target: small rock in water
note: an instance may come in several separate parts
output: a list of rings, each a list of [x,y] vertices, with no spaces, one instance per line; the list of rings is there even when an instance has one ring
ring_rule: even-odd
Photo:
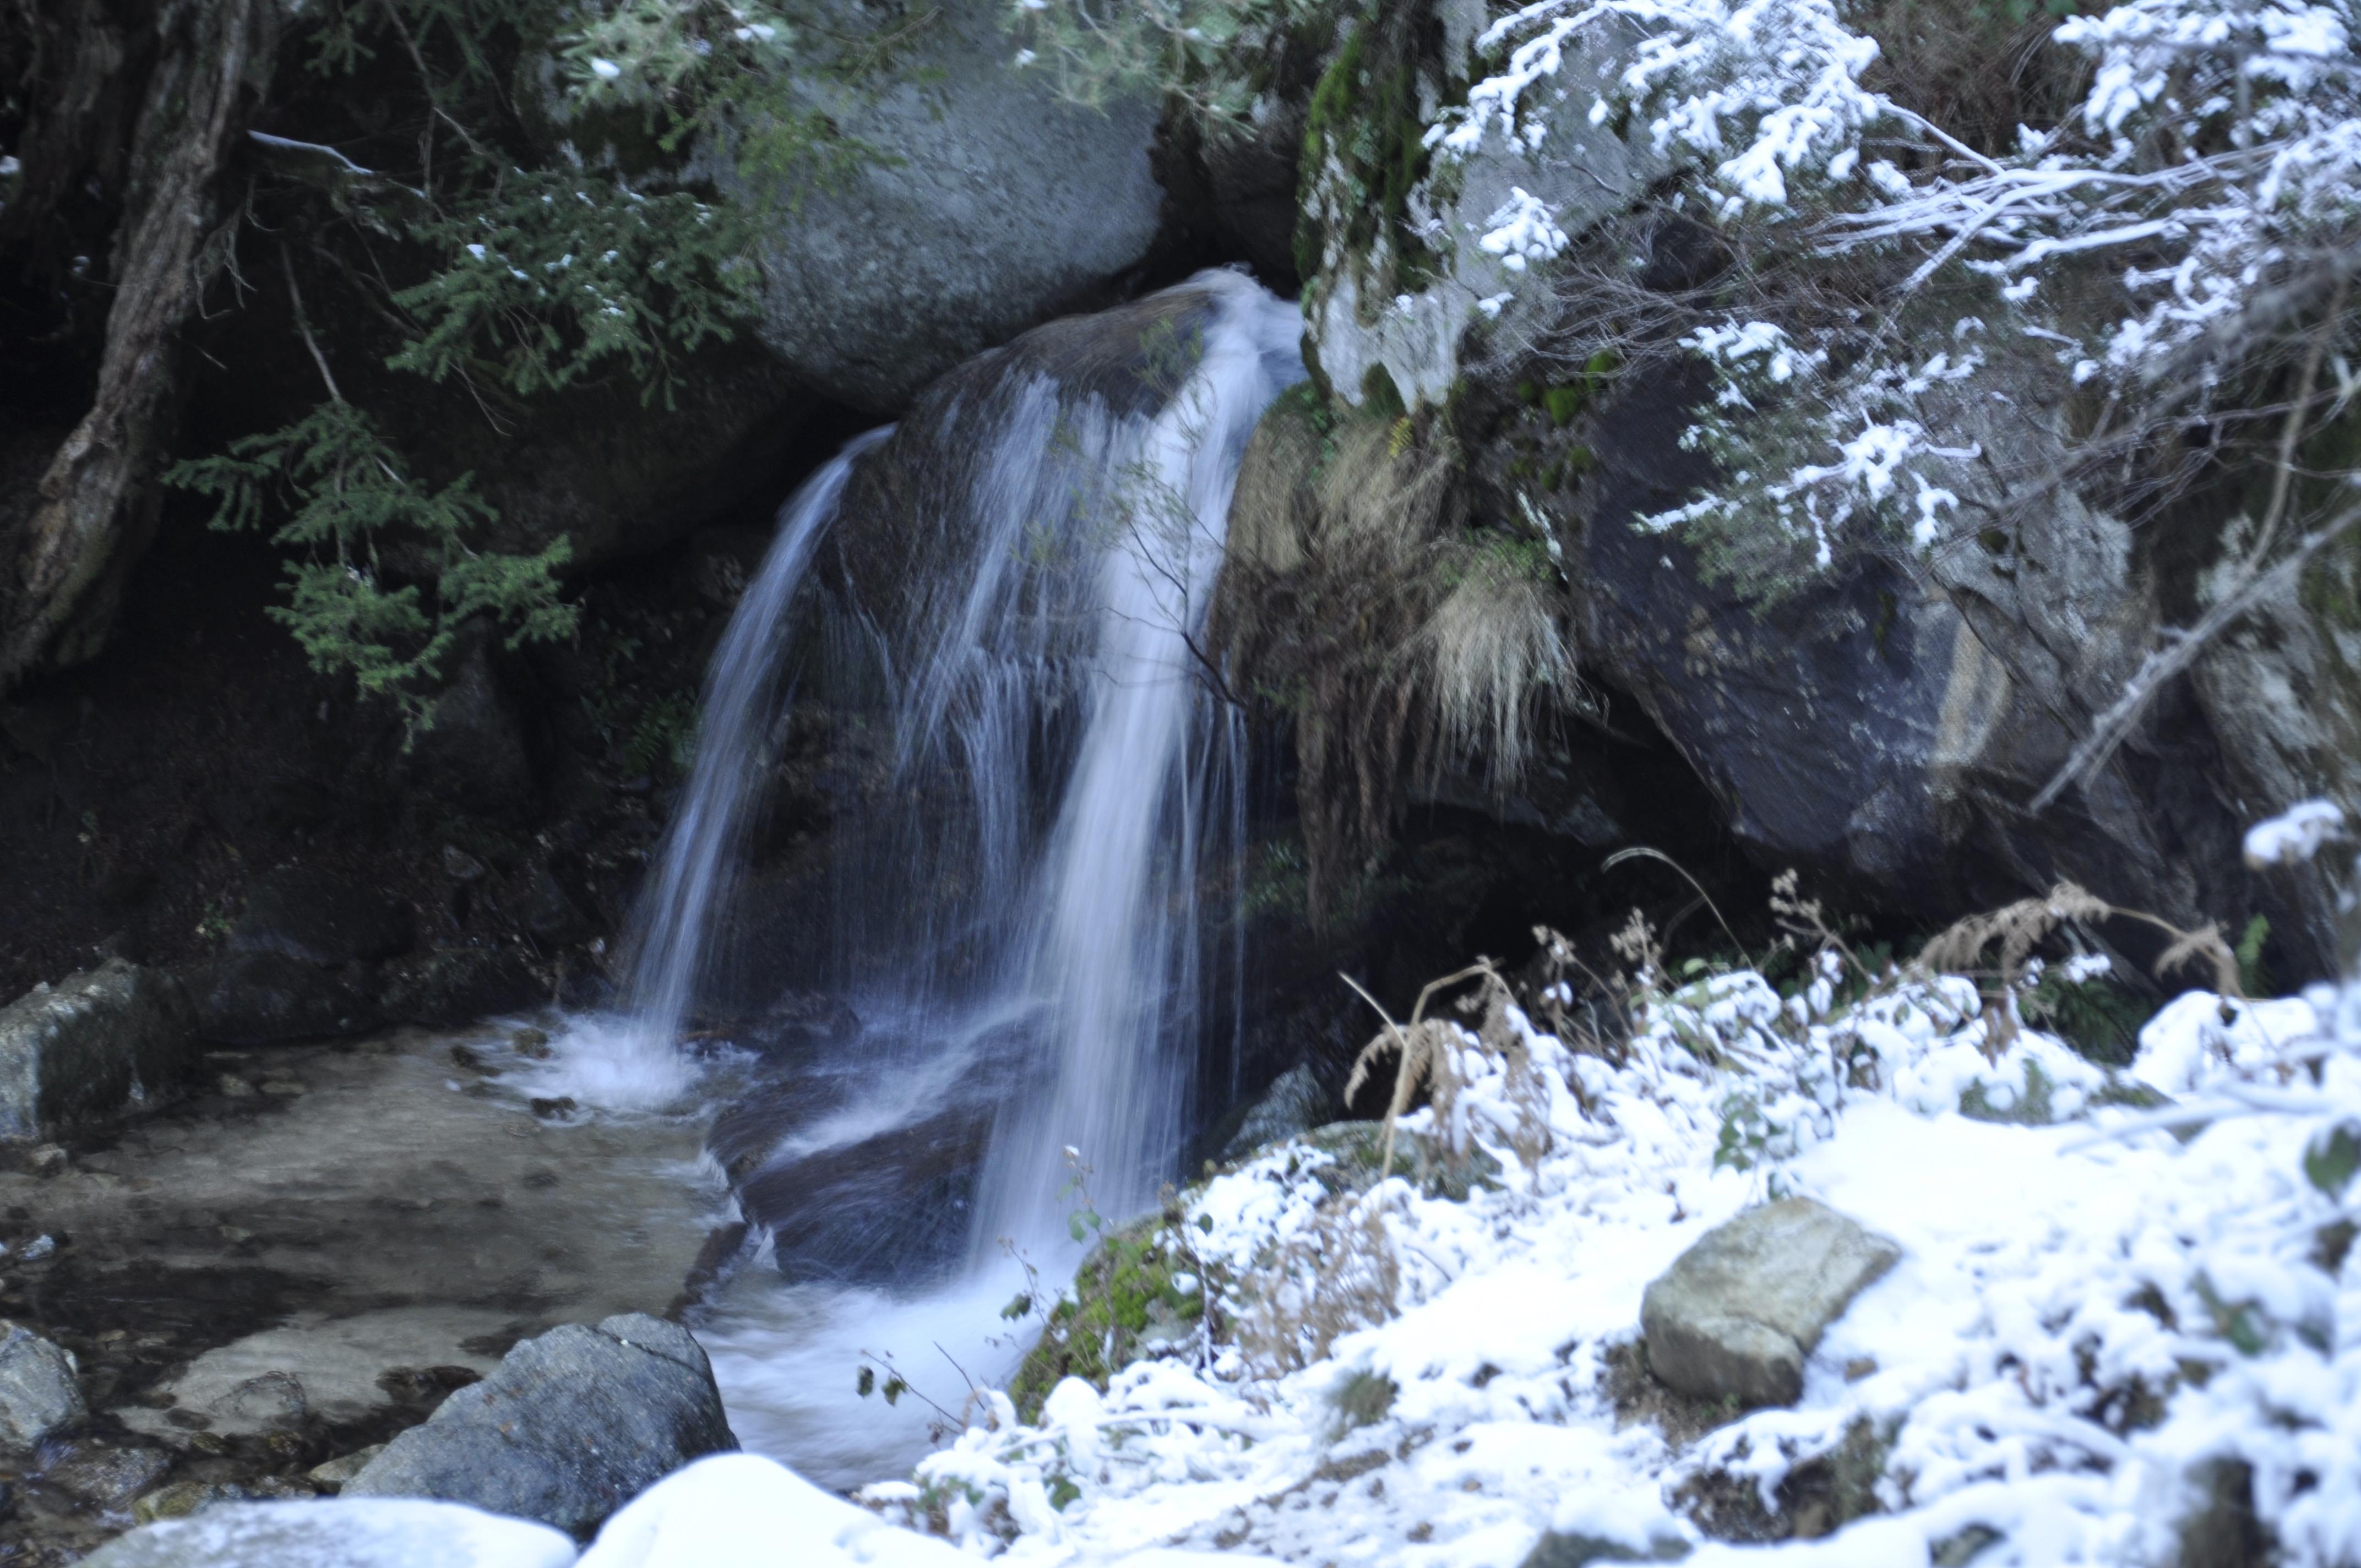
[[[1801,1395],[1802,1362],[1858,1292],[1883,1275],[1900,1256],[1897,1246],[1818,1202],[1795,1199],[1751,1209],[1707,1234],[1644,1291],[1642,1312],[1650,1370],[1674,1389],[1704,1399],[1733,1399],[1744,1407],[1793,1404]]]
[[[500,1069],[489,1064],[477,1050],[464,1044],[452,1046],[450,1055],[455,1064],[462,1069],[488,1077],[499,1075]]]
[[[293,1373],[275,1369],[244,1380],[227,1394],[223,1402],[229,1413],[270,1427],[285,1429],[300,1425],[308,1412],[308,1401],[302,1383]]]
[[[307,1092],[306,1086],[299,1080],[290,1078],[273,1078],[264,1080],[259,1086],[260,1092],[267,1096],[288,1098],[302,1096]]]
[[[332,1459],[312,1468],[307,1474],[309,1479],[319,1486],[332,1489],[338,1488],[357,1475],[386,1448],[384,1443],[370,1445],[349,1454]]]
[[[49,1465],[39,1475],[43,1481],[83,1501],[104,1508],[121,1507],[155,1486],[171,1467],[171,1456],[154,1448],[110,1446],[92,1441],[75,1443],[63,1457]]]
[[[516,1029],[510,1035],[510,1044],[517,1054],[531,1059],[548,1059],[553,1054],[547,1034],[541,1028],[527,1026]]]
[[[569,1095],[551,1098],[536,1097],[528,1102],[533,1115],[545,1120],[563,1121],[571,1119],[577,1109],[577,1103]]]
[[[20,1260],[28,1262],[41,1260],[53,1255],[57,1248],[58,1243],[57,1237],[45,1234],[37,1236],[22,1247],[17,1254]]]
[[[76,1367],[69,1352],[17,1325],[8,1324],[5,1338],[0,1338],[0,1452],[27,1453],[49,1432],[82,1418],[86,1410],[76,1379]]]
[[[240,1488],[215,1482],[185,1481],[173,1483],[140,1497],[132,1507],[133,1519],[143,1526],[162,1519],[185,1519],[215,1503],[241,1499]]]
[[[217,1081],[217,1088],[224,1096],[234,1099],[251,1098],[257,1093],[254,1084],[244,1078],[230,1074],[222,1074]]]

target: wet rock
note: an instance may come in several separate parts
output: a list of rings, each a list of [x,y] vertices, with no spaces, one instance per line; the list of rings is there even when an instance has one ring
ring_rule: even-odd
[[[736,1448],[704,1353],[684,1328],[643,1313],[609,1317],[596,1327],[568,1323],[515,1347],[486,1381],[453,1394],[425,1424],[403,1432],[343,1488],[346,1497],[423,1497],[473,1504],[497,1512],[541,1520],[583,1537],[628,1500],[692,1459]]]
[[[903,84],[884,93],[838,87],[819,71],[791,89],[804,105],[829,115],[846,136],[895,151],[895,159],[863,163],[829,187],[801,192],[765,243],[763,341],[818,391],[864,410],[895,411],[950,367],[1048,318],[1104,302],[1117,279],[1142,261],[1158,232],[1163,196],[1148,160],[1159,112],[1152,101],[1131,96],[1093,110],[1060,102],[1048,78],[1016,70],[995,5],[961,0],[908,45]]]
[[[951,1267],[964,1247],[976,1183],[994,1115],[993,1106],[957,1106],[917,1124],[756,1172],[739,1186],[740,1201],[749,1219],[772,1230],[778,1268],[788,1279],[872,1283],[906,1282]]]
[[[339,969],[324,969],[273,951],[226,954],[209,971],[198,1005],[200,1032],[205,1039],[229,1045],[261,1045],[364,1033],[381,1025],[380,981],[372,966],[357,962]]]
[[[518,951],[504,947],[443,949],[407,964],[390,977],[385,990],[383,1014],[389,1019],[436,1027],[456,1026],[490,1015],[528,1008],[546,1000],[548,988]]]
[[[394,957],[408,950],[413,939],[411,917],[406,907],[350,877],[312,868],[291,868],[272,873],[250,892],[245,911],[229,937],[228,948],[234,954],[269,953],[323,969]]]
[[[183,1481],[168,1485],[137,1498],[131,1510],[135,1521],[143,1525],[164,1519],[184,1519],[217,1503],[244,1499],[242,1489],[222,1482]]]
[[[536,867],[522,912],[525,927],[534,939],[548,947],[563,947],[584,941],[598,934],[597,926],[548,866]]]
[[[85,1408],[76,1379],[76,1366],[68,1352],[18,1325],[9,1323],[0,1343],[0,1453],[28,1454],[46,1435],[84,1417]]]
[[[185,1085],[195,1058],[196,1015],[180,982],[169,974],[114,958],[99,968],[35,990],[0,1010],[0,1138],[35,1140],[169,1098]]]
[[[1897,1247],[1817,1201],[1796,1199],[1753,1208],[1708,1233],[1644,1292],[1642,1317],[1651,1372],[1674,1389],[1698,1398],[1734,1400],[1743,1407],[1792,1404],[1801,1394],[1802,1362],[1858,1292],[1887,1271],[1901,1255]]]
[[[577,1559],[574,1542],[549,1528],[445,1503],[407,1500],[219,1503],[191,1519],[157,1522],[122,1537],[84,1560],[84,1568],[411,1568],[432,1564],[467,1564],[470,1568],[564,1568]]]
[[[172,1457],[159,1450],[143,1446],[118,1446],[88,1441],[73,1444],[64,1455],[40,1471],[40,1480],[83,1501],[103,1508],[122,1508],[154,1486],[171,1469]]]
[[[1276,1080],[1259,1099],[1250,1103],[1231,1136],[1224,1144],[1217,1157],[1224,1162],[1240,1160],[1265,1145],[1303,1133],[1328,1121],[1335,1108],[1309,1065],[1301,1063]]]

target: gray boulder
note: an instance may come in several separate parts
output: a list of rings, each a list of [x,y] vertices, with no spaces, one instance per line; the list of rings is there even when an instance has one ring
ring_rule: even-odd
[[[0,1010],[0,1138],[38,1140],[165,1099],[179,1091],[193,1061],[197,1021],[186,992],[171,975],[117,959],[37,989]]]
[[[1059,102],[1045,76],[1018,71],[996,4],[956,0],[917,37],[888,90],[842,88],[819,78],[789,82],[783,90],[792,104],[826,114],[846,135],[893,155],[853,170],[842,181],[783,201],[763,255],[766,283],[760,337],[810,386],[832,398],[874,411],[896,411],[943,371],[1046,319],[1107,302],[1121,277],[1144,260],[1159,230],[1163,194],[1149,166],[1158,107],[1147,99],[1116,100],[1101,112]]]
[[[459,1025],[490,1015],[522,1010],[547,1000],[548,988],[516,948],[490,947],[442,949],[404,965],[385,988],[383,1010],[386,1018],[436,1027]]]
[[[1705,1399],[1733,1399],[1742,1407],[1792,1404],[1801,1394],[1802,1363],[1860,1290],[1882,1276],[1900,1257],[1900,1248],[1817,1201],[1796,1198],[1752,1209],[1708,1233],[1643,1294],[1642,1315],[1650,1370],[1675,1390]]]
[[[218,1504],[190,1519],[154,1523],[120,1538],[82,1561],[85,1568],[564,1568],[577,1557],[574,1542],[555,1530],[520,1519],[500,1518],[453,1504],[411,1500],[317,1500]]]
[[[1306,1132],[1329,1121],[1335,1107],[1308,1064],[1300,1063],[1273,1082],[1262,1096],[1247,1107],[1234,1135],[1224,1142],[1218,1157],[1224,1162],[1242,1160],[1268,1144]]]
[[[86,1412],[71,1356],[59,1346],[12,1322],[0,1339],[0,1453],[16,1455],[28,1454],[49,1433],[82,1419]]]
[[[342,1489],[345,1498],[409,1497],[439,1498],[544,1522],[585,1539],[612,1512],[663,1476],[705,1454],[736,1449],[706,1356],[686,1329],[634,1312],[609,1318],[595,1327],[567,1323],[514,1347],[489,1378],[453,1394],[426,1423],[401,1434]]]

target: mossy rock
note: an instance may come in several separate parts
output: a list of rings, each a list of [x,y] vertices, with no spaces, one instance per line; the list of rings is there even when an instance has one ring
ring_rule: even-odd
[[[1174,1222],[1169,1215],[1157,1213],[1106,1234],[1083,1260],[1068,1295],[1054,1308],[1039,1340],[1025,1359],[1007,1390],[1023,1420],[1037,1420],[1046,1395],[1067,1376],[1082,1377],[1104,1391],[1111,1376],[1132,1362],[1186,1342],[1195,1332],[1205,1310],[1206,1288],[1172,1233]],[[1184,1291],[1176,1285],[1176,1276],[1191,1277],[1193,1288]],[[1018,1315],[1031,1308],[1021,1297],[1011,1311]]]

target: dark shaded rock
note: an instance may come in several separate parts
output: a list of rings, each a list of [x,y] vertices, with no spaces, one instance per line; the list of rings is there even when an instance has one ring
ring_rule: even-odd
[[[1645,1290],[1641,1311],[1651,1372],[1673,1388],[1697,1398],[1733,1400],[1744,1407],[1792,1404],[1801,1394],[1802,1362],[1858,1292],[1883,1274],[1900,1257],[1898,1247],[1810,1199],[1793,1199],[1752,1209],[1708,1233]]]
[[[390,958],[408,950],[414,937],[407,908],[347,876],[309,868],[292,868],[273,872],[249,893],[245,912],[231,933],[227,948],[234,954],[272,954],[322,968]]]
[[[0,1138],[36,1140],[170,1098],[184,1086],[193,1062],[197,1016],[180,981],[170,974],[113,958],[99,968],[38,989],[0,1010]]]
[[[469,1023],[484,1017],[530,1008],[546,1000],[549,988],[516,949],[509,948],[468,948],[440,950],[407,963],[388,977],[380,1010],[385,1019],[440,1027]]]
[[[2255,1511],[2253,1467],[2239,1459],[2223,1458],[2203,1462],[2191,1472],[2198,1506],[2181,1521],[2179,1568],[2259,1568],[2280,1560],[2270,1530]]]
[[[453,663],[448,682],[431,706],[427,727],[413,738],[403,773],[417,788],[451,805],[489,817],[515,820],[530,815],[538,800],[540,785],[519,701],[504,683],[492,657],[493,635],[487,630],[475,633],[466,652]]]
[[[206,1040],[233,1045],[259,1045],[362,1033],[377,1027],[383,1022],[379,976],[371,966],[357,963],[327,970],[269,951],[228,954],[211,966],[198,1003],[199,1031]]]
[[[747,1218],[773,1232],[777,1266],[792,1281],[907,1282],[953,1266],[965,1245],[974,1193],[994,1114],[991,1106],[964,1104],[884,1135],[761,1169],[738,1187]]]
[[[563,947],[584,941],[598,934],[597,926],[548,866],[536,866],[522,913],[525,927],[534,939],[549,947]]]
[[[1221,1145],[1217,1158],[1226,1162],[1244,1158],[1265,1145],[1308,1131],[1331,1121],[1338,1109],[1308,1064],[1300,1064],[1275,1080],[1260,1097],[1245,1107]]]
[[[514,1347],[489,1379],[453,1394],[426,1423],[402,1433],[343,1488],[343,1497],[433,1497],[545,1522],[584,1538],[618,1508],[666,1475],[704,1454],[736,1449],[706,1356],[686,1329],[635,1312],[609,1318],[597,1327],[568,1323]]]
[[[49,1433],[82,1419],[86,1412],[71,1356],[60,1347],[12,1322],[0,1341],[0,1452],[14,1455],[30,1453]]]
[[[88,1440],[71,1444],[63,1456],[49,1464],[39,1474],[43,1482],[101,1508],[120,1508],[155,1486],[172,1466],[170,1454],[147,1446],[121,1446]]]

